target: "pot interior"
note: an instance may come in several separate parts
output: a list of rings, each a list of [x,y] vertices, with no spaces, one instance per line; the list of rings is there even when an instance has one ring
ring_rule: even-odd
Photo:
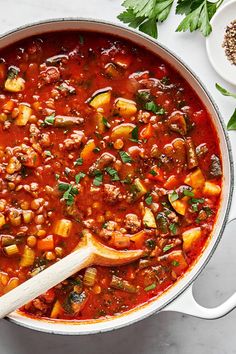
[[[173,54],[165,48],[159,45],[153,40],[146,36],[135,31],[117,25],[90,20],[78,19],[57,19],[59,20],[48,21],[21,28],[2,36],[0,40],[0,49],[14,43],[27,37],[38,35],[43,33],[67,30],[94,31],[99,33],[110,34],[129,40],[138,45],[144,47],[148,50],[157,55],[167,62],[184,77],[198,95],[210,114],[216,128],[219,139],[223,165],[223,183],[221,203],[217,218],[212,235],[201,256],[191,268],[179,281],[160,297],[121,315],[109,319],[79,322],[55,320],[46,320],[27,317],[18,311],[10,315],[8,318],[18,324],[34,329],[51,333],[64,334],[84,334],[101,332],[121,327],[130,324],[146,317],[153,313],[159,311],[178,296],[195,278],[203,268],[213,253],[220,239],[225,225],[231,202],[233,183],[232,160],[229,141],[217,108],[206,90],[195,75]]]

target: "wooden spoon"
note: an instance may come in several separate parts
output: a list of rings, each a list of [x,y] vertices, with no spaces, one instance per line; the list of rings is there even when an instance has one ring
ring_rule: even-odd
[[[21,284],[17,287],[4,295],[0,297],[0,318],[2,318],[45,292],[51,288],[80,270],[91,265],[112,266],[117,266],[126,264],[134,261],[140,258],[143,254],[142,250],[119,251],[108,247],[99,242],[88,230],[84,230],[82,240],[77,246],[74,251],[59,261],[49,267],[30,279]]]

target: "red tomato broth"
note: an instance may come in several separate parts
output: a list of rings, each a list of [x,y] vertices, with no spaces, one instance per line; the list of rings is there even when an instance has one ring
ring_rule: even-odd
[[[142,48],[120,39],[92,33],[63,32],[43,35],[38,38],[31,38],[2,50],[0,55],[3,59],[0,65],[0,162],[0,214],[6,219],[1,228],[0,291],[4,293],[72,251],[82,237],[82,230],[88,228],[106,245],[120,249],[145,248],[146,256],[143,260],[126,266],[113,268],[95,267],[96,275],[93,286],[85,286],[85,269],[25,306],[22,310],[31,316],[83,320],[112,315],[126,311],[160,295],[183,275],[200,255],[211,233],[219,205],[221,178],[220,153],[218,137],[210,117],[197,95],[177,72],[160,58]],[[13,79],[24,78],[24,88],[16,92],[11,91],[12,78],[10,74],[10,90],[5,86],[11,65],[20,69]],[[31,111],[27,121],[19,124],[19,103],[30,106]],[[62,236],[55,231],[57,223],[66,219],[70,224],[69,234]],[[203,177],[202,185],[196,188],[186,181],[186,177],[200,171],[201,175],[194,179],[195,184]],[[32,263],[28,266],[22,265],[25,247],[30,249]],[[7,172],[12,157],[16,158],[21,167],[11,173]],[[8,243],[18,249],[13,255],[7,254],[6,238],[9,234],[12,238]],[[91,172],[91,166],[100,161],[101,154],[106,154],[104,166]],[[78,162],[91,139],[94,147],[83,159],[82,164]],[[174,187],[165,189],[165,184],[173,175],[175,179]],[[63,128],[54,125],[58,116],[64,116]],[[24,209],[33,213],[29,222],[24,222]],[[116,127],[126,123],[122,133],[113,136]],[[42,198],[43,202],[38,208],[32,207],[33,201]],[[65,118],[72,117],[72,125],[67,126]],[[79,173],[84,173],[79,182],[74,181]],[[127,130],[127,124],[133,124],[132,132]],[[50,236],[50,242],[37,242]],[[188,229],[192,232],[190,236],[183,238]],[[51,249],[37,249],[44,244]],[[63,56],[54,60],[47,59],[59,55]],[[120,155],[124,152],[123,158],[131,162],[125,163]],[[95,98],[102,99],[105,103],[98,103]],[[102,89],[99,97],[93,94]],[[10,102],[10,109],[3,108]],[[70,195],[64,195],[69,187]],[[18,279],[11,285],[13,277]],[[13,212],[13,220],[8,216]]]

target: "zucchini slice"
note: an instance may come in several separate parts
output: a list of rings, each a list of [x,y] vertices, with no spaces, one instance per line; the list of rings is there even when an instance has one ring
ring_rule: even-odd
[[[124,138],[128,139],[129,138],[131,133],[135,127],[135,125],[131,123],[123,123],[113,128],[111,135],[111,138],[114,139],[120,138]]]
[[[97,91],[93,94],[91,98],[87,100],[90,106],[96,109],[100,108],[104,108],[106,106],[110,103],[111,95],[111,88],[109,87]]]
[[[154,215],[150,209],[146,207],[145,206],[145,210],[143,218],[143,224],[145,227],[152,228],[157,228],[157,227]]]
[[[134,101],[123,98],[119,98],[117,100],[116,98],[114,109],[116,110],[114,111],[118,113],[122,116],[130,116],[134,115],[137,111],[136,103]]]

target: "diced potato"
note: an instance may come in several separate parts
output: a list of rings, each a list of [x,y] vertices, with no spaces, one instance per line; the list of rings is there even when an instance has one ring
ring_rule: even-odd
[[[218,185],[212,182],[206,181],[204,186],[203,193],[206,196],[218,196],[221,192],[221,187]]]
[[[140,198],[145,194],[147,193],[147,190],[145,186],[142,181],[138,178],[137,177],[134,181],[134,185],[136,189],[135,194],[135,199],[139,199]]]
[[[53,306],[50,316],[50,318],[58,318],[58,316],[64,312],[64,310],[62,306],[59,301],[60,300],[56,300],[55,304]]]
[[[130,116],[134,115],[137,111],[136,103],[134,101],[125,99],[126,98],[118,98],[115,102],[115,107],[114,107],[116,112],[117,112],[122,116]]]
[[[183,215],[185,215],[188,205],[188,197],[184,197],[180,200],[171,201],[170,194],[168,197],[170,202],[172,206],[178,214]]]
[[[69,237],[69,235],[71,231],[72,226],[72,222],[70,220],[66,219],[62,219],[58,221],[57,221],[54,227],[54,233],[59,236],[64,237]]]
[[[6,82],[5,80],[5,86],[4,84],[5,90],[12,92],[19,92],[24,90],[25,86],[25,80],[23,78],[19,77],[14,77],[16,78],[7,78]]]
[[[188,230],[184,232],[183,232],[182,236],[183,240],[183,248],[185,252],[189,251],[191,249],[194,242],[201,238],[202,232],[200,227],[196,227]]]
[[[167,254],[160,257],[159,256],[159,260],[162,264],[162,261],[167,262],[172,268],[176,275],[180,275],[188,266],[187,260],[186,259],[182,250],[176,250]]]
[[[111,135],[112,140],[113,139],[124,138],[128,139],[129,138],[131,133],[135,127],[135,125],[131,123],[123,123],[113,128]]]
[[[9,256],[14,256],[19,254],[19,249],[17,245],[15,244],[14,244],[4,247],[4,252]]]
[[[145,210],[143,218],[143,224],[145,227],[152,228],[157,228],[157,227],[154,215],[151,210],[147,207],[145,207]]]
[[[8,283],[4,289],[4,293],[6,293],[12,290],[17,287],[20,283],[20,281],[18,277],[14,277],[10,278],[10,279]]]
[[[1,213],[0,214],[0,228],[6,224],[5,216]]]
[[[191,186],[192,188],[197,189],[204,189],[205,179],[200,168],[198,168],[193,172],[192,172],[186,176],[185,180],[184,181],[186,184]]]
[[[34,264],[35,256],[35,251],[31,249],[31,248],[26,245],[25,245],[22,257],[21,256],[20,265],[22,267],[26,267],[30,266]]]
[[[97,123],[97,127],[98,131],[100,134],[104,133],[105,129],[105,126],[103,120],[103,114],[100,112],[96,112],[95,119]]]
[[[93,139],[92,139],[88,141],[81,152],[80,156],[85,160],[90,158],[93,153],[93,151],[96,147],[96,145]]]
[[[16,119],[15,120],[15,124],[19,126],[25,126],[28,122],[32,113],[32,109],[28,106],[23,104],[20,104],[18,108],[19,112],[19,113]]]
[[[101,90],[97,91],[92,97],[89,101],[89,105],[96,109],[101,108],[109,104],[110,103],[111,95],[111,91],[109,88],[108,90],[101,92]]]

